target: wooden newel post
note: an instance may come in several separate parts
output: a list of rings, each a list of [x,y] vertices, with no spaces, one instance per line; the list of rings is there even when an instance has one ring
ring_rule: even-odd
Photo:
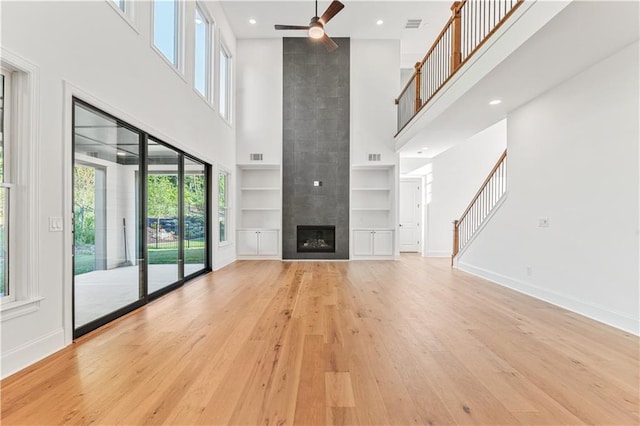
[[[461,43],[462,45],[462,25],[461,14],[462,2],[457,1],[452,5],[451,9],[453,16],[453,29],[451,60],[451,73],[455,72],[460,65],[462,60]]]
[[[456,219],[453,223],[454,227],[453,248],[453,252],[451,258],[451,266],[453,266],[455,256],[456,256],[459,250],[459,225],[458,227],[459,221],[457,220]]]
[[[422,63],[418,61],[415,65],[415,69],[414,78],[416,82],[415,87],[416,92],[415,93],[415,100],[414,113],[417,113],[420,109],[422,105],[421,94],[421,73]]]

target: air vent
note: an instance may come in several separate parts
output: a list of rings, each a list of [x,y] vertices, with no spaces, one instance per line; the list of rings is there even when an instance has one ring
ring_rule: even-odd
[[[379,154],[370,154],[368,155],[369,161],[381,161],[381,154],[377,153]]]
[[[262,161],[263,159],[263,154],[261,153],[251,153],[250,156],[250,160],[253,161]]]
[[[422,24],[422,19],[408,19],[405,25],[405,29],[419,29]]]

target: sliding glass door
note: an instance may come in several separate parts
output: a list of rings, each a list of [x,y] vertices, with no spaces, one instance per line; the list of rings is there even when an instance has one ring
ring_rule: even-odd
[[[145,294],[141,291],[140,266],[136,257],[140,246],[135,234],[140,224],[137,176],[141,169],[140,142],[140,133],[105,115],[81,103],[74,103],[74,169],[73,173],[74,253],[74,327],[81,330],[97,320],[119,312],[140,303]]]
[[[150,294],[177,283],[183,276],[180,267],[181,254],[180,245],[181,227],[180,208],[181,192],[179,164],[182,156],[176,151],[155,141],[150,139],[148,143],[147,207],[147,252],[148,274],[148,289]]]
[[[183,246],[184,252],[184,275],[188,277],[197,273],[205,269],[208,250],[207,243],[207,225],[208,221],[207,208],[207,169],[205,164],[185,156],[184,161],[184,238]]]
[[[74,337],[79,336],[112,320],[183,284],[186,279],[210,270],[210,238],[211,230],[209,208],[210,166],[79,100],[73,100],[73,190],[74,232],[73,266],[74,272],[73,293]]]

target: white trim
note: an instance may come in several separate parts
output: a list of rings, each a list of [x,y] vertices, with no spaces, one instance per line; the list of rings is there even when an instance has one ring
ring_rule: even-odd
[[[611,310],[600,305],[589,302],[576,299],[571,296],[539,287],[533,284],[522,281],[460,261],[456,265],[457,269],[485,279],[491,282],[565,309],[622,330],[636,335],[640,335],[640,324],[637,318],[630,317],[623,313]]]
[[[212,77],[215,73],[212,64],[212,56],[214,53],[212,47],[213,40],[212,35],[213,31],[215,30],[213,22],[207,9],[200,2],[196,1],[194,7],[194,20],[196,12],[200,15],[206,24],[205,41],[205,74],[204,78],[205,82],[205,92],[203,95],[196,87],[196,72],[197,42],[196,31],[197,25],[194,26],[194,47],[193,51],[194,53],[192,58],[194,67],[193,68],[193,90],[210,104],[213,97],[213,79]]]
[[[135,24],[135,10],[136,0],[124,0],[125,10],[124,12],[117,6],[113,0],[105,0],[128,25],[132,28],[135,33],[139,35],[141,33],[138,29]]]
[[[218,106],[217,104],[218,114],[222,119],[226,123],[233,129],[233,122],[232,105],[233,97],[232,92],[234,83],[232,78],[233,62],[233,58],[227,45],[220,34],[219,38],[218,67],[218,79],[217,77],[218,85]],[[220,106],[222,97],[221,94],[221,68],[220,57],[222,53],[226,58],[226,67],[225,74],[226,78],[225,93],[225,104],[226,114],[222,114]]]
[[[176,34],[177,40],[174,40],[175,44],[175,58],[176,62],[175,64],[168,58],[165,55],[155,44],[155,34],[154,7],[156,0],[152,0],[149,2],[150,6],[150,46],[177,75],[187,84],[187,79],[185,74],[186,54],[185,50],[184,17],[185,13],[184,2],[177,0],[173,0],[176,6],[177,11],[176,16],[177,25],[176,28]]]
[[[60,350],[64,346],[63,342],[64,338],[64,331],[60,328],[21,345],[3,353],[1,359],[1,378],[5,378]]]
[[[40,215],[40,205],[38,193],[38,186],[40,170],[39,152],[40,94],[40,83],[39,68],[33,64],[5,49],[0,47],[0,55],[3,67],[13,69],[12,82],[14,99],[19,100],[11,119],[12,136],[14,140],[12,158],[13,163],[11,180],[21,191],[13,197],[15,201],[12,211],[20,211],[20,215],[15,215],[12,227],[13,233],[22,235],[21,243],[16,242],[11,257],[16,261],[12,266],[12,275],[18,284],[13,286],[15,301],[2,305],[0,309],[3,318],[14,318],[39,309],[40,293],[39,268],[32,268],[31,265],[40,263],[39,247],[37,243],[40,239],[40,227],[38,223]]]

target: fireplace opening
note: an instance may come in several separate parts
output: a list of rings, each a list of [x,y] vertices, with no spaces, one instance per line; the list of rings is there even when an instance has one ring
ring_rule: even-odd
[[[326,252],[335,253],[335,226],[305,226],[299,225],[297,228],[297,252]]]

